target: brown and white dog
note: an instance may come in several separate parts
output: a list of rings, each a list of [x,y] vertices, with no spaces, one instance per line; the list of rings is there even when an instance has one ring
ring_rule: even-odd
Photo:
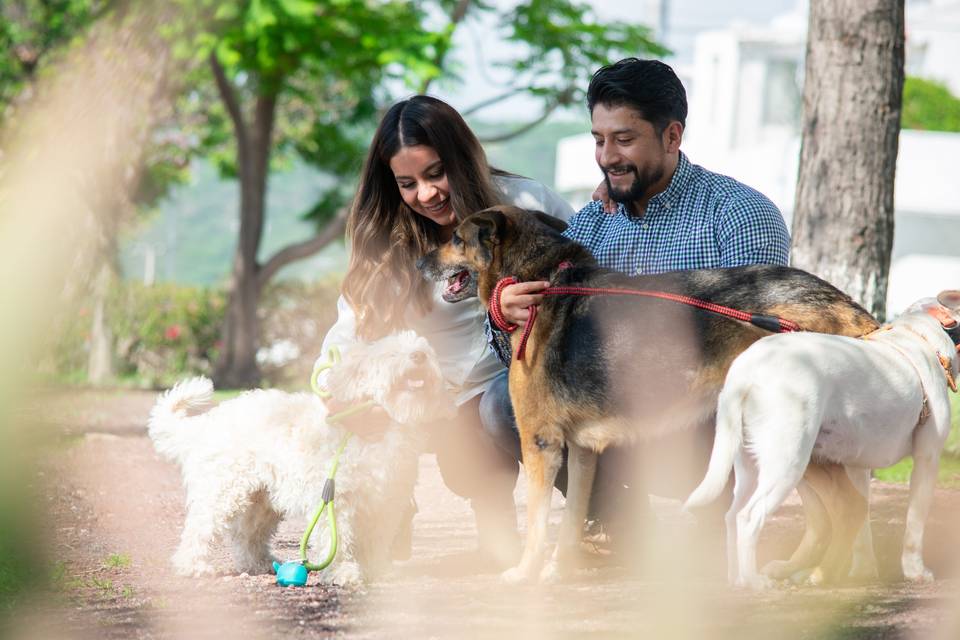
[[[508,582],[551,577],[575,559],[599,453],[610,446],[630,444],[688,431],[701,446],[691,448],[695,472],[673,479],[670,497],[684,498],[703,475],[713,439],[716,399],[731,361],[749,345],[769,332],[750,324],[671,301],[627,296],[546,296],[527,341],[525,358],[511,364],[509,386],[517,421],[528,488],[528,525],[525,549],[519,565],[503,574]],[[804,330],[858,336],[878,327],[871,315],[836,288],[805,271],[772,265],[688,271],[633,277],[599,267],[587,249],[561,235],[564,224],[546,215],[510,207],[496,207],[469,216],[456,229],[451,240],[423,257],[417,265],[426,276],[450,282],[444,299],[453,302],[476,296],[486,305],[497,282],[505,276],[587,287],[653,290],[685,295],[754,313],[791,319]],[[556,552],[546,569],[546,531],[551,490],[566,447],[568,455],[567,502]],[[828,513],[827,503],[864,501],[839,468],[822,472],[828,480],[819,508]],[[797,566],[815,564],[823,555],[823,529],[813,529],[792,560]],[[511,338],[515,352],[521,338],[518,330]]]

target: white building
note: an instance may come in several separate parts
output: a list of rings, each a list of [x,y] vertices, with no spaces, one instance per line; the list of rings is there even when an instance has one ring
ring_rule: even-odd
[[[801,90],[806,29],[806,8],[803,3],[795,10],[765,26],[733,25],[725,29],[702,32],[696,37],[692,68],[677,69],[688,90],[689,114],[682,148],[692,161],[714,171],[733,176],[766,194],[781,208],[789,225],[792,216],[799,159]],[[956,179],[955,161],[960,155],[960,134],[904,130],[901,134],[895,190],[895,236],[887,312],[896,313],[917,298],[948,288],[960,288],[960,180]],[[937,0],[907,4],[907,73],[945,82],[957,96],[960,91],[960,0]],[[588,134],[558,141],[556,187],[574,202],[583,203],[602,178],[593,158],[593,138]]]

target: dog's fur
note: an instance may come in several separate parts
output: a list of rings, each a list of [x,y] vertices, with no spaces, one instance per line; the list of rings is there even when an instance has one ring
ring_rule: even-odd
[[[237,572],[264,573],[271,570],[270,540],[282,516],[304,517],[305,523],[321,504],[321,491],[345,430],[326,423],[327,412],[322,401],[313,394],[258,389],[222,403],[204,414],[187,417],[187,409],[210,401],[213,384],[203,377],[182,381],[160,397],[151,414],[148,431],[158,452],[180,464],[187,495],[187,514],[181,542],[172,562],[182,575],[201,575],[216,572],[210,558],[214,542],[223,537],[229,539]],[[374,578],[389,567],[390,549],[410,507],[427,422],[452,415],[452,408],[435,356],[427,341],[411,332],[402,332],[369,344],[356,344],[330,372],[325,384],[335,399],[348,405],[370,400],[383,407],[392,422],[381,439],[370,442],[354,436],[341,455],[336,481],[335,508],[340,546],[334,563],[320,574],[323,582],[342,584]],[[313,533],[313,540],[329,540],[324,516]]]
[[[594,475],[597,453],[608,447],[686,430],[704,430],[695,438],[710,445],[717,397],[730,362],[744,349],[767,332],[745,323],[673,302],[625,296],[549,296],[544,299],[526,348],[526,359],[512,364],[509,375],[510,392],[517,420],[528,487],[528,531],[521,564],[503,576],[512,581],[536,578],[543,564],[550,490],[562,461],[562,448],[568,449],[568,484],[567,503],[556,555],[541,577],[549,577],[575,557]],[[878,327],[872,316],[833,286],[803,271],[777,266],[755,266],[726,269],[685,271],[634,277],[599,267],[586,248],[561,236],[564,224],[544,214],[498,206],[469,216],[457,228],[451,240],[423,258],[418,266],[429,277],[450,281],[444,298],[454,301],[477,295],[486,306],[495,283],[507,275],[523,280],[549,280],[554,284],[653,290],[684,294],[750,312],[787,317],[807,330],[860,336]],[[679,498],[701,478],[709,455],[709,446],[695,463],[700,475],[672,479],[672,496]],[[521,332],[515,331],[511,338],[515,349]],[[560,270],[564,261],[574,265]]]
[[[952,299],[952,309],[932,300],[919,302],[887,326],[861,340],[841,336],[798,334],[768,336],[751,346],[732,363],[718,401],[716,439],[706,478],[687,501],[687,507],[709,504],[722,492],[733,467],[736,477],[733,502],[727,515],[728,576],[731,583],[758,588],[770,585],[770,579],[756,572],[756,543],[764,522],[798,484],[812,456],[862,470],[859,476],[869,475],[869,469],[889,466],[912,453],[915,467],[911,480],[911,495],[901,561],[905,578],[915,581],[932,579],[922,560],[923,527],[933,495],[940,453],[950,430],[950,405],[942,356],[949,361],[950,381],[958,374],[956,347],[928,308],[950,315],[954,325],[960,320],[960,294],[947,298],[945,291],[940,300]]]

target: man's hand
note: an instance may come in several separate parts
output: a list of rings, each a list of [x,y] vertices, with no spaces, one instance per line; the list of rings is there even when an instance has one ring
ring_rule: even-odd
[[[336,421],[334,425],[341,426],[346,430],[366,440],[375,440],[381,437],[390,424],[389,416],[381,406],[376,405],[367,410]],[[322,400],[330,416],[349,409],[352,405],[341,403],[332,398]]]
[[[618,212],[618,204],[610,199],[607,186],[606,180],[602,180],[591,196],[591,200],[598,200],[602,202],[604,212],[611,214]]]
[[[549,281],[531,281],[505,286],[500,296],[501,313],[508,322],[521,326],[525,324],[530,315],[529,307],[540,303],[544,297],[539,293],[551,285]]]

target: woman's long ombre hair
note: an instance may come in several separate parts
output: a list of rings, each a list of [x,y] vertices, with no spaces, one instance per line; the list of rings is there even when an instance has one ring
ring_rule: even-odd
[[[356,335],[362,339],[374,339],[403,327],[405,310],[411,302],[423,313],[432,306],[432,283],[427,282],[415,268],[415,261],[439,244],[440,228],[436,223],[416,213],[404,203],[389,163],[402,147],[431,146],[440,158],[449,186],[449,196],[456,219],[500,203],[500,194],[491,180],[491,171],[480,143],[457,111],[437,98],[419,95],[393,105],[383,118],[373,138],[362,173],[360,183],[347,223],[347,235],[351,245],[349,264],[341,291],[357,316]]]

